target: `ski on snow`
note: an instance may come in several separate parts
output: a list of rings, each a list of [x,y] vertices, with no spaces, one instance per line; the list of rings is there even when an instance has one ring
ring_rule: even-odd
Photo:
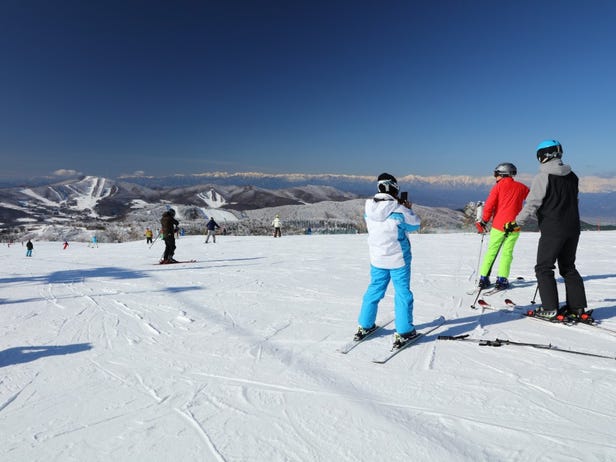
[[[591,323],[578,320],[566,317],[562,319],[549,319],[535,316],[535,310],[522,311],[511,299],[505,299],[504,301],[507,306],[513,308],[515,311],[502,310],[494,307],[484,300],[478,300],[478,303],[482,308],[500,312],[509,313],[536,320],[556,324],[561,324],[567,326],[584,326],[591,328],[598,329],[611,335],[616,335],[616,330],[608,328],[595,321]],[[592,314],[592,310],[587,313]]]
[[[337,350],[341,353],[346,354],[352,350],[360,344],[366,340],[374,336],[374,334],[378,332],[385,327],[394,321],[394,318],[391,318],[377,325],[375,329],[370,332],[361,339],[359,340],[353,340]]]
[[[167,265],[180,264],[191,263],[195,263],[198,261],[194,259],[190,259],[192,260],[177,261],[169,262],[160,262],[156,264],[159,265]]]
[[[496,287],[484,292],[483,293],[484,296],[490,296],[499,292],[501,292],[509,289],[510,288],[505,288]]]
[[[384,364],[399,353],[417,342],[418,340],[432,332],[440,327],[444,324],[445,320],[444,316],[440,316],[440,317],[433,321],[431,326],[422,330],[413,338],[404,343],[401,347],[397,348],[392,348],[388,353],[378,357],[372,359],[372,362],[380,364]]]
[[[586,356],[616,360],[616,357],[576,350],[564,349],[551,344],[544,344],[524,342],[518,342],[509,340],[501,339],[490,340],[469,338],[468,334],[455,336],[439,336],[437,340],[444,340],[463,341],[476,343],[480,346],[485,346],[498,347],[506,345],[529,347],[540,349],[551,350],[561,352]]]
[[[510,281],[510,285],[507,289],[498,288],[494,285],[491,285],[481,290],[481,293],[486,296],[489,296],[499,292],[513,288],[515,284]],[[475,287],[465,292],[469,295],[476,295],[479,291],[479,287]],[[516,277],[516,281],[525,281],[524,277],[520,276]]]

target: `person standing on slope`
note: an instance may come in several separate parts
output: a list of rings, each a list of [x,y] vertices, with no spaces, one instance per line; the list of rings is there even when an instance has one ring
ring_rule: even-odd
[[[220,227],[216,222],[212,216],[206,225],[207,231],[207,236],[205,242],[206,243],[210,242],[209,241],[210,235],[213,239],[213,243],[216,243],[216,229],[219,229]]]
[[[272,223],[273,228],[274,226],[274,231],[273,236],[274,238],[279,237],[281,237],[281,221],[279,215],[277,214],[274,219]]]
[[[367,225],[370,260],[370,272],[371,280],[363,298],[358,320],[359,326],[354,338],[360,340],[376,328],[375,323],[380,300],[384,297],[389,281],[393,281],[395,292],[395,323],[394,348],[398,348],[417,335],[413,322],[413,308],[414,298],[410,288],[411,262],[412,258],[410,242],[407,233],[420,229],[420,220],[411,209],[412,205],[408,200],[403,202],[398,199],[399,188],[395,177],[387,173],[379,175],[377,184],[378,192],[373,198],[367,200],[365,206],[365,220]]]
[[[537,216],[540,233],[535,270],[542,306],[535,311],[537,316],[552,319],[561,314],[588,322],[593,322],[586,312],[587,304],[584,282],[575,266],[576,254],[581,231],[578,201],[578,178],[569,165],[563,163],[561,159],[563,152],[562,145],[556,140],[545,140],[537,146],[536,153],[540,166],[539,173],[533,180],[528,198],[524,207],[513,222],[506,225],[510,230],[524,225],[531,216]],[[554,273],[555,262],[558,263],[559,273],[563,277],[566,289],[566,304],[560,314],[557,286]]]
[[[26,252],[26,256],[28,257],[32,257],[33,247],[33,243],[30,241],[32,240],[28,240],[26,244],[27,251]]]
[[[479,288],[484,289],[490,286],[489,276],[499,252],[501,252],[496,281],[496,288],[501,290],[509,287],[508,279],[513,258],[513,251],[519,236],[519,231],[506,232],[504,228],[506,223],[513,221],[522,208],[529,191],[527,186],[514,180],[513,176],[517,175],[517,168],[511,163],[501,163],[494,170],[494,176],[496,183],[492,188],[484,205],[482,217],[475,225],[480,233],[485,233],[487,224],[492,219],[488,248],[480,269]]]
[[[160,262],[161,264],[174,263],[178,262],[173,257],[176,249],[175,240],[175,233],[179,223],[175,218],[176,213],[174,209],[170,209],[163,213],[160,221],[161,225],[161,231],[165,245],[165,249],[162,260]]]

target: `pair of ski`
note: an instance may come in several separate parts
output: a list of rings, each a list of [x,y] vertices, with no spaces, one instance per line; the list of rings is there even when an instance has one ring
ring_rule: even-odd
[[[497,293],[513,288],[514,284],[515,283],[511,282],[508,288],[497,287],[496,285],[486,288],[487,290],[478,288],[480,287],[475,287],[467,292],[468,295],[477,295],[479,292],[485,296],[490,296]],[[525,281],[523,276],[516,277],[516,281]]]
[[[484,300],[481,299],[476,303],[484,309],[513,314],[537,320],[554,324],[562,324],[568,326],[587,326],[590,328],[598,329],[612,335],[616,335],[616,330],[603,326],[596,321],[589,323],[569,318],[564,318],[564,320],[553,319],[536,316],[534,310],[523,311],[510,299],[505,299],[504,302],[508,307],[513,308],[514,311],[502,310],[494,307]],[[587,313],[592,314],[592,311]]]
[[[393,348],[385,354],[376,357],[372,359],[372,363],[384,364],[399,353],[414,344],[419,340],[443,325],[445,321],[445,317],[441,316],[429,324],[431,326],[417,332],[419,333],[411,339],[406,341],[403,345],[398,348]],[[391,318],[386,321],[378,325],[360,340],[354,340],[341,347],[338,351],[343,354],[347,354],[366,340],[375,337],[375,334],[394,321],[395,319]]]
[[[496,293],[506,290],[507,290],[512,287],[510,287],[506,289],[494,286],[489,286],[492,287],[487,290],[477,287],[473,289],[466,291],[467,295],[477,295],[480,293],[485,296],[490,296]]]
[[[544,344],[524,342],[518,342],[509,340],[501,339],[490,340],[469,338],[468,334],[455,336],[439,336],[437,340],[444,340],[463,341],[476,343],[480,346],[500,347],[504,345],[509,345],[527,347],[556,351],[566,353],[586,356],[600,358],[611,359],[616,360],[616,357],[576,350],[564,349],[551,344]]]
[[[195,263],[198,261],[194,259],[190,260],[178,261],[167,262],[161,261],[157,264],[160,265],[168,265],[186,263]]]

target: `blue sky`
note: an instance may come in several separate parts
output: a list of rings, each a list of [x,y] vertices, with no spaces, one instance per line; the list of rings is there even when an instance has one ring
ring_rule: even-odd
[[[4,0],[0,4],[0,149],[3,177],[29,176],[49,173],[57,169],[73,169],[92,175],[115,176],[140,170],[152,175],[214,171],[282,173],[332,173],[374,175],[386,170],[397,175],[489,175],[499,162],[514,162],[521,172],[536,173],[535,145],[547,137],[561,140],[567,161],[579,175],[616,175],[613,141],[616,117],[616,59],[616,2],[610,1],[356,1],[156,1],[50,1]]]

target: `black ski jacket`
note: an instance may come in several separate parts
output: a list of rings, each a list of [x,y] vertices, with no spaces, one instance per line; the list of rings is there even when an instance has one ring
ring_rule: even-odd
[[[161,222],[162,232],[163,238],[173,236],[175,231],[175,227],[179,225],[179,223],[168,211],[164,212],[160,221]]]
[[[554,159],[540,165],[540,172],[533,181],[530,192],[526,199],[526,204],[516,218],[516,222],[522,226],[531,215],[536,215],[541,233],[560,236],[571,236],[580,234],[580,220],[578,202],[578,186],[579,180],[576,174],[572,171],[570,166],[562,163],[559,159]]]

